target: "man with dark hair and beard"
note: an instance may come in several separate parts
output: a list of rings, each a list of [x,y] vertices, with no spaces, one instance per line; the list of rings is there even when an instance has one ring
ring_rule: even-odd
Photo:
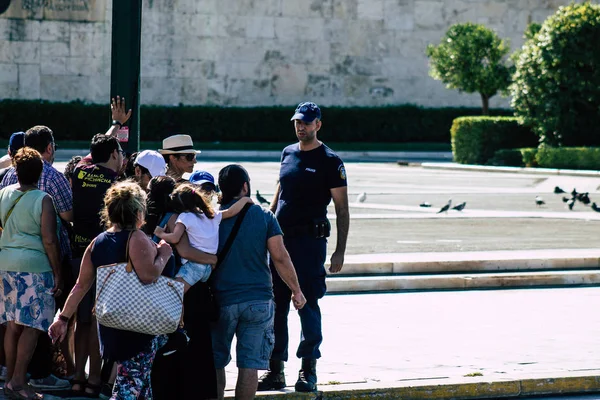
[[[221,400],[224,396],[225,382],[225,368],[231,359],[230,353],[232,340],[235,333],[237,341],[236,363],[239,371],[235,394],[235,398],[241,400],[254,399],[257,388],[258,378],[257,371],[267,369],[269,364],[269,356],[273,343],[273,321],[274,311],[272,277],[267,258],[268,252],[274,265],[274,273],[286,286],[289,292],[288,303],[291,299],[296,309],[302,309],[306,301],[301,291],[293,265],[283,243],[283,239],[279,224],[272,213],[258,205],[247,206],[247,213],[243,211],[234,217],[221,222],[219,230],[219,256],[222,262],[213,272],[211,285],[219,308],[219,317],[212,327],[212,338],[214,359],[217,372],[218,393]],[[218,182],[222,195],[220,202],[222,209],[227,209],[242,197],[250,195],[250,178],[246,170],[238,165],[229,165],[220,170]],[[239,218],[239,230],[226,255],[221,253]]]

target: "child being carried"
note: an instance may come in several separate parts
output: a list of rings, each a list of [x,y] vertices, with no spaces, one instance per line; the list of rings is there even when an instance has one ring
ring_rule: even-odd
[[[192,184],[186,183],[177,186],[172,195],[173,207],[179,214],[173,232],[168,233],[158,225],[153,234],[171,244],[178,244],[184,232],[188,234],[190,245],[196,249],[215,255],[218,249],[219,225],[222,219],[226,219],[236,216],[247,203],[254,203],[250,197],[243,197],[226,210],[214,210],[211,204],[211,196]],[[182,258],[182,265],[175,279],[184,283],[184,294],[192,286],[199,281],[206,282],[212,271],[212,266],[208,264],[198,264]]]

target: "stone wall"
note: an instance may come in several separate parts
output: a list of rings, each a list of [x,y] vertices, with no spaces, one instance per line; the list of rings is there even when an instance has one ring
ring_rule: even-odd
[[[522,44],[522,33],[529,22],[541,22],[559,6],[570,2],[557,0],[144,0],[142,43],[142,104],[204,104],[229,106],[292,105],[304,99],[311,99],[323,105],[364,106],[412,103],[427,106],[480,106],[479,97],[445,89],[443,85],[429,77],[425,49],[428,43],[437,43],[452,23],[470,21],[486,24],[511,41],[513,50]],[[71,21],[64,21],[64,13],[40,12],[17,17],[11,9],[18,2],[36,3],[40,0],[14,0],[7,12],[0,16],[0,98],[69,101],[77,99],[97,103],[108,103],[109,93],[112,0],[94,0],[94,18],[75,13]],[[497,96],[491,100],[491,107],[507,107],[508,101]],[[53,0],[54,3],[81,2],[77,0]]]

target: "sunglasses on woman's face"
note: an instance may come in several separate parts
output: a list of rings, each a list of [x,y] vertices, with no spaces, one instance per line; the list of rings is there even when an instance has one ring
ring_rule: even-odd
[[[179,157],[185,157],[185,159],[189,162],[190,162],[196,158],[196,154],[194,153],[189,153],[185,154],[180,154]]]

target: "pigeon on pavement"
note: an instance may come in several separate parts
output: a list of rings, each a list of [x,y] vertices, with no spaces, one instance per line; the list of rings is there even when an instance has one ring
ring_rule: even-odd
[[[598,212],[600,212],[600,207],[597,206],[595,202],[591,204],[591,208],[595,211]]]
[[[583,193],[579,193],[577,196],[577,199],[585,205],[589,205],[591,202],[590,198],[589,197],[589,193],[587,192]]]
[[[565,203],[569,202],[570,199],[567,197],[563,196],[562,199],[563,202]]]
[[[576,200],[577,199],[573,198],[568,201],[567,205],[570,211],[571,210],[572,210],[575,204]]]
[[[539,196],[536,196],[535,200],[536,206],[541,207],[543,205],[545,205],[545,201]]]
[[[256,197],[259,202],[261,205],[266,204],[270,204],[270,202],[260,194],[258,190],[256,192]]]
[[[445,212],[446,214],[449,209],[450,209],[452,202],[452,201],[453,200],[449,199],[447,204],[440,209],[437,213],[437,214]]]
[[[430,207],[432,206],[431,203],[427,202],[422,202],[422,203],[418,205],[421,207]]]
[[[356,201],[362,203],[366,201],[367,197],[367,196],[366,192],[361,192],[357,197]]]
[[[451,208],[454,210],[461,211],[465,208],[466,204],[466,202],[464,202],[462,203],[457,205]]]
[[[559,194],[566,193],[566,191],[565,191],[561,188],[559,186],[555,186],[554,191],[555,194]]]

